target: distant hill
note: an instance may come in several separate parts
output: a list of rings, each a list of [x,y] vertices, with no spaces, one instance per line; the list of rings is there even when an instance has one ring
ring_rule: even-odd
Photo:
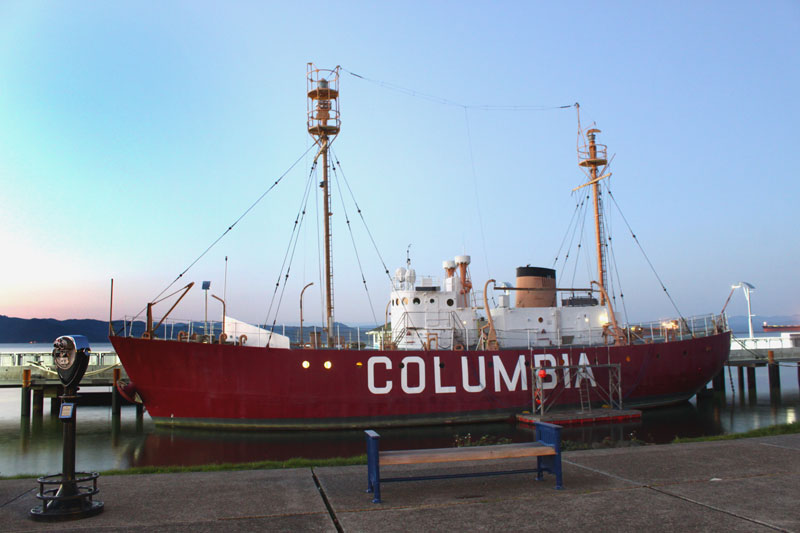
[[[91,319],[71,319],[67,320],[45,319],[27,319],[11,317],[0,315],[0,343],[21,343],[36,342],[49,343],[62,335],[76,334],[85,335],[90,343],[108,343],[108,322]],[[359,328],[337,323],[335,323],[339,335],[348,341],[355,341]],[[293,343],[297,340],[299,332],[299,326],[287,326],[277,325],[274,332],[289,336]],[[143,321],[138,321],[133,324],[132,335],[139,336],[145,331],[145,325]],[[305,325],[303,335],[308,342],[310,332],[314,331],[315,325]],[[360,328],[362,342],[368,340],[365,334],[372,326],[366,326]],[[185,325],[178,324],[170,331],[174,336],[179,331],[187,329]],[[122,321],[114,321],[112,324],[115,331],[121,332],[123,327]],[[163,326],[158,336],[164,336]],[[316,330],[320,331],[320,327],[316,325]],[[126,327],[131,328],[130,322]]]
[[[50,343],[61,335],[74,334],[86,335],[90,343],[108,343],[108,322],[91,319],[71,319],[67,320],[45,319],[25,319],[0,315],[0,343],[22,343],[35,342]],[[753,328],[755,333],[763,333],[762,322],[774,325],[800,324],[800,315],[780,316],[765,316],[759,315],[753,318]],[[355,341],[359,328],[362,342],[370,341],[365,334],[372,326],[357,327],[336,323],[337,333],[347,341]],[[730,327],[736,333],[748,333],[747,317],[742,315],[728,317]],[[287,335],[293,343],[298,340],[299,326],[277,325],[274,332]],[[132,335],[139,336],[145,331],[144,321],[136,321],[133,326]],[[315,326],[306,324],[304,328],[304,337],[308,342],[310,333],[314,330]],[[121,332],[123,325],[122,321],[113,321],[114,330]],[[176,325],[172,332],[173,336],[179,331],[187,328],[183,325]],[[317,325],[316,330],[320,331],[321,327]],[[159,336],[163,336],[163,327]],[[131,327],[129,322],[126,327]]]
[[[29,319],[17,318],[0,315],[0,343],[52,342],[61,335],[74,334],[81,334],[86,336],[89,342],[100,343],[108,342],[108,322],[90,319],[72,319],[68,320],[44,319]],[[115,327],[121,328],[121,322],[117,321]]]

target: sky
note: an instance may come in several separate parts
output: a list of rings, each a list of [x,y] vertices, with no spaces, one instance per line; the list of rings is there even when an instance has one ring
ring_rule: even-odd
[[[558,286],[585,286],[593,269],[585,260],[591,245],[591,213],[584,226],[583,248],[564,266],[559,250],[582,194],[572,190],[587,181],[576,163],[578,116],[572,104],[579,101],[581,126],[595,125],[613,158],[605,205],[615,264],[614,284],[630,321],[720,312],[734,282],[751,282],[754,315],[800,315],[798,224],[797,129],[800,124],[800,3],[793,1],[738,2],[313,2],[48,2],[4,0],[0,10],[0,314],[26,318],[109,318],[110,280],[114,279],[113,318],[137,315],[147,303],[197,281],[171,317],[202,320],[206,296],[199,282],[211,280],[210,293],[226,299],[228,315],[251,322],[298,324],[300,290],[311,281],[304,302],[306,323],[322,322],[318,236],[319,174],[309,177],[314,151],[306,127],[306,63],[340,71],[341,133],[331,146],[339,165],[332,189],[335,320],[350,324],[382,323],[390,286],[384,267],[392,273],[410,257],[417,274],[442,278],[442,261],[468,253],[473,284],[480,289],[489,278],[513,283],[517,266],[557,267]],[[730,314],[746,314],[745,296],[737,290],[728,308]],[[209,317],[221,314],[220,303],[209,299]],[[293,221],[305,210],[305,216],[292,242]],[[156,316],[168,309],[174,297],[156,305]],[[307,205],[302,202],[309,179],[313,182]]]

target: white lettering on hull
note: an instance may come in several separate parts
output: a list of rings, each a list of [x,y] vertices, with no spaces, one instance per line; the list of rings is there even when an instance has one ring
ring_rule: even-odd
[[[500,356],[495,354],[492,358],[494,392],[528,390],[528,369],[525,365],[525,355],[520,355],[510,375]],[[400,379],[402,391],[407,394],[420,394],[426,390],[426,363],[422,356],[410,355],[403,358],[400,365]],[[392,372],[393,368],[392,361],[388,356],[372,356],[367,361],[367,383],[369,392],[373,394],[388,394],[393,390]],[[481,355],[471,361],[469,356],[461,356],[461,390],[470,393],[479,393],[487,389],[485,357]],[[573,375],[568,368],[561,369],[565,388],[581,387],[583,380],[589,380],[591,387],[597,386],[587,353],[581,353],[577,364],[582,367]],[[549,366],[557,366],[557,360],[554,354],[533,354],[533,363],[535,367],[544,367],[546,374],[542,381],[543,389],[554,389],[558,381],[555,368],[545,368]],[[435,394],[452,394],[458,391],[457,385],[443,383],[443,365],[439,356],[432,357],[434,389]],[[569,355],[564,352],[561,356],[561,364],[569,366]],[[471,364],[477,364],[477,385],[470,382],[476,376],[475,368],[471,368]]]
[[[417,394],[423,392],[425,388],[425,362],[420,356],[406,356],[401,363],[401,387],[404,392],[408,394]],[[408,385],[408,376],[409,366],[416,363],[418,370],[418,385],[413,387]]]
[[[565,388],[571,388],[571,374],[569,368],[563,368],[563,381],[565,385]],[[567,353],[562,353],[562,363],[565,367],[570,365],[568,355]]]
[[[546,375],[542,380],[542,389],[552,389],[556,387],[557,379],[556,373],[554,369],[545,369]],[[556,366],[557,364],[555,357],[551,354],[534,354],[534,367],[544,367],[543,362],[547,361],[550,366]]]
[[[509,377],[500,357],[496,354],[493,359],[495,392],[500,392],[501,388],[501,375],[508,391],[515,391],[519,380],[522,384],[522,390],[528,390],[527,381],[527,372],[525,366],[525,355],[520,355],[516,366],[514,370],[512,378]]]
[[[596,387],[596,383],[593,372],[591,368],[589,360],[586,353],[581,353],[578,364],[579,366],[584,367],[579,369],[577,375],[575,387],[580,387],[583,379],[588,379],[592,387]]]
[[[440,361],[440,357],[436,356],[433,358],[434,364],[434,377],[435,391],[437,394],[444,393],[456,393],[456,386],[443,386],[441,373],[442,365]]]
[[[373,394],[388,394],[392,388],[392,381],[388,380],[385,381],[385,385],[380,387],[376,386],[375,381],[375,371],[374,369],[376,364],[383,364],[387,370],[392,370],[392,362],[390,358],[386,356],[376,356],[374,357],[370,357],[367,364],[368,374],[368,389]]]
[[[478,357],[479,377],[479,385],[470,385],[469,380],[469,370],[468,359],[465,355],[461,357],[462,369],[462,385],[465,391],[473,393],[480,392],[484,390],[486,386],[485,357],[481,356]]]

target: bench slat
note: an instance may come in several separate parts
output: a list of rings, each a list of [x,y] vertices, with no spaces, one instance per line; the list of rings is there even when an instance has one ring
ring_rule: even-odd
[[[535,443],[518,443],[514,444],[468,447],[389,451],[379,451],[380,463],[385,465],[448,462],[479,460],[547,456],[556,455],[554,448]]]

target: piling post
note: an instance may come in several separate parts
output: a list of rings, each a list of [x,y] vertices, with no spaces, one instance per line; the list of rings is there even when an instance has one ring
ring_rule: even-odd
[[[770,391],[770,402],[774,404],[779,404],[781,400],[780,369],[779,365],[774,360],[774,350],[768,350],[768,372]]]
[[[33,403],[32,412],[33,416],[39,417],[43,417],[44,393],[44,388],[37,388],[33,390]]]
[[[756,378],[755,374],[756,370],[754,366],[747,366],[747,379],[748,393],[748,397],[751,402],[755,402],[756,398]]]
[[[136,403],[136,432],[140,434],[143,430],[143,413],[144,411],[142,403]]]
[[[58,397],[51,397],[50,400],[50,413],[51,417],[58,417],[59,413],[60,404],[59,399]]]
[[[31,369],[23,369],[22,374],[21,401],[21,418],[29,418],[31,414]]]
[[[121,416],[121,407],[120,394],[117,387],[121,372],[119,368],[114,368],[113,371],[112,398],[112,416],[117,418]]]
[[[719,394],[723,399],[725,396],[725,381],[724,366],[713,379],[712,383],[715,395]]]
[[[738,386],[739,402],[743,405],[745,401],[744,392],[745,387],[744,370],[744,366],[738,366],[737,368]]]

